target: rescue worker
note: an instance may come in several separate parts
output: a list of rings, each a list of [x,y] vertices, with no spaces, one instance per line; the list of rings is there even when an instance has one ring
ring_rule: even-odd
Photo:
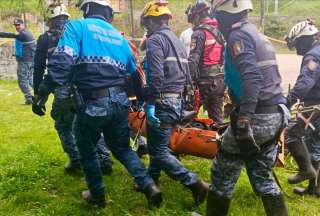
[[[32,98],[31,89],[33,85],[33,64],[35,48],[35,41],[32,35],[25,27],[23,20],[18,18],[14,20],[14,25],[16,29],[17,33],[0,32],[0,38],[15,38],[15,53],[17,64],[17,74],[18,82],[20,89],[24,95],[26,105],[32,105]]]
[[[78,109],[75,124],[76,143],[79,150],[81,163],[89,190],[82,192],[82,198],[90,204],[105,208],[105,189],[97,153],[97,142],[102,132],[112,153],[127,169],[134,178],[136,183],[143,192],[151,205],[159,206],[162,200],[162,194],[148,173],[143,164],[132,150],[129,143],[128,111],[130,104],[124,89],[126,73],[132,74],[136,73],[136,64],[128,43],[123,37],[110,23],[113,18],[113,10],[108,0],[80,0],[77,5],[83,12],[84,19],[80,19],[68,22],[56,48],[48,63],[48,72],[47,85],[40,85],[39,97],[46,98],[50,91],[56,87],[62,86],[68,82],[68,77],[72,75],[74,86],[73,97]],[[44,102],[38,106],[44,107]]]
[[[38,93],[40,84],[43,80],[45,73],[47,59],[51,57],[57,45],[62,33],[64,27],[70,16],[64,4],[50,4],[47,12],[49,21],[48,19],[49,30],[39,36],[35,53],[34,66],[34,93],[35,99],[33,105],[33,112],[38,115],[41,116],[45,114],[37,105],[39,101]],[[58,134],[63,148],[69,158],[69,162],[65,166],[65,171],[68,173],[75,173],[80,169],[80,165],[78,151],[75,142],[73,130],[73,123],[75,118],[75,114],[70,96],[71,91],[69,82],[64,85],[56,88],[54,92],[54,99],[51,112],[51,116],[55,121],[55,128]],[[102,142],[98,141],[98,150],[101,161],[101,167],[104,174],[111,174],[112,170],[112,161],[110,160],[108,151],[102,137]]]
[[[225,81],[230,91],[233,104],[236,108],[231,115],[231,123],[222,136],[222,141],[212,167],[212,183],[208,197],[207,206],[207,216],[227,215],[235,185],[241,172],[242,167],[245,166],[251,184],[256,194],[261,197],[264,207],[267,216],[288,215],[284,197],[273,178],[272,172],[278,153],[277,141],[284,126],[290,115],[280,86],[281,81],[274,49],[271,44],[256,28],[248,19],[248,13],[253,7],[251,0],[215,0],[212,5],[216,11],[216,16],[220,29],[227,41],[225,57]]]
[[[223,124],[224,118],[222,109],[223,105],[223,100],[225,88],[222,67],[223,61],[224,39],[218,28],[218,24],[216,20],[210,18],[210,7],[208,3],[204,1],[195,3],[190,9],[188,15],[188,19],[193,23],[194,29],[191,39],[191,51],[188,59],[190,71],[194,80],[195,80],[200,92],[201,101],[210,119],[214,120],[215,124],[219,125]]]
[[[319,77],[320,71],[320,42],[316,35],[320,33],[311,20],[305,20],[307,21],[300,22],[293,27],[286,38],[289,49],[296,48],[297,54],[303,56],[303,61],[301,67],[300,73],[293,88],[289,93],[288,98],[288,106],[289,108],[299,100],[304,103],[304,107],[310,107],[320,104],[320,81]],[[318,111],[311,118],[309,125],[298,115],[297,119],[291,122],[290,123],[286,130],[285,137],[286,145],[297,163],[299,168],[298,174],[289,178],[289,183],[296,183],[304,180],[309,179],[309,184],[306,189],[300,188],[295,188],[294,192],[301,195],[307,194],[320,196],[320,179],[319,175],[320,157],[320,137],[319,133],[320,125],[320,116]],[[312,112],[305,113],[300,113],[303,117],[308,118],[311,116]],[[313,130],[310,126],[314,126]]]
[[[149,173],[155,182],[159,182],[160,172],[163,171],[172,178],[179,181],[192,191],[193,197],[196,204],[204,202],[207,195],[208,186],[199,179],[196,175],[185,168],[176,157],[171,154],[168,146],[173,127],[179,122],[182,111],[182,95],[186,81],[186,77],[189,72],[186,52],[181,42],[169,28],[168,23],[172,16],[167,4],[154,1],[146,4],[141,16],[141,26],[147,29],[146,52],[146,64],[144,64],[145,71],[147,78],[147,91],[145,112],[147,117],[147,139],[148,151],[150,156]]]

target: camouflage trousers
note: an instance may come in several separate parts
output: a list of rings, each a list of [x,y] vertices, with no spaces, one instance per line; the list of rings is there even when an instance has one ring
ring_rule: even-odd
[[[33,86],[33,62],[26,62],[18,61],[17,70],[17,74],[18,82],[20,89],[24,95],[25,99],[25,101],[32,101],[32,97],[31,90],[30,90]]]
[[[236,183],[243,167],[245,167],[251,184],[256,194],[261,196],[270,195],[278,195],[281,193],[278,186],[273,179],[272,170],[278,155],[278,148],[275,138],[283,125],[282,113],[275,113],[271,114],[254,114],[251,122],[254,136],[256,142],[260,147],[267,143],[271,142],[271,144],[259,153],[246,157],[241,154],[238,146],[233,134],[231,127],[230,127],[224,132],[221,145],[212,166],[212,183],[211,190],[223,197],[231,199],[234,189]]]
[[[54,99],[52,107],[51,115],[55,122],[55,128],[58,134],[64,151],[68,156],[71,161],[79,161],[79,156],[78,149],[76,145],[74,131],[74,124],[76,116],[70,96],[70,86],[63,86],[55,89],[54,95]],[[110,155],[108,147],[105,142],[103,135],[102,134],[98,142],[97,147],[98,154],[100,161],[110,161]]]
[[[62,86],[64,87],[59,87],[55,89],[54,95],[54,99],[52,107],[51,115],[55,122],[55,128],[59,136],[64,151],[68,156],[71,161],[78,161],[79,159],[78,151],[75,143],[75,139],[73,131],[73,126],[75,118],[75,113],[73,109],[73,105],[69,95],[70,95],[70,91],[69,87]]]
[[[285,139],[286,143],[293,142],[297,145],[299,145],[303,142],[305,143],[307,147],[310,154],[311,160],[316,162],[320,160],[320,115],[315,116],[311,121],[311,124],[315,127],[315,131],[309,127],[305,128],[305,124],[302,120],[298,119],[291,121],[286,129],[285,134]]]

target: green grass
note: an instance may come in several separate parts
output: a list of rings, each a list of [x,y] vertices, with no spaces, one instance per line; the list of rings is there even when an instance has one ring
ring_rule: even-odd
[[[80,192],[87,188],[83,176],[69,176],[63,173],[63,165],[67,161],[53,127],[53,122],[49,116],[50,110],[50,104],[47,105],[48,111],[46,117],[38,117],[32,114],[30,106],[21,105],[23,98],[15,81],[0,81],[0,153],[0,216],[53,216],[112,215],[116,216],[123,215],[128,216],[132,215],[169,216],[185,216],[195,211],[205,214],[205,204],[194,208],[190,192],[177,182],[173,181],[163,174],[160,180],[162,190],[164,194],[164,201],[161,209],[147,210],[147,203],[143,195],[133,191],[133,180],[119,163],[114,159],[114,171],[112,176],[104,178],[106,189],[106,197],[111,203],[103,210],[88,206],[80,198]],[[253,193],[244,170],[236,187],[231,207],[230,215],[239,216],[248,216],[263,215],[263,208],[260,199]],[[287,198],[290,215],[312,216],[320,215],[319,210],[320,200],[309,196],[299,197],[292,194],[292,187],[286,183],[286,178],[293,169],[291,165],[289,169],[276,169],[285,190],[293,198]],[[204,180],[209,181],[211,161],[192,157],[184,157],[182,162],[191,170],[199,174]],[[143,161],[147,164],[147,158]]]

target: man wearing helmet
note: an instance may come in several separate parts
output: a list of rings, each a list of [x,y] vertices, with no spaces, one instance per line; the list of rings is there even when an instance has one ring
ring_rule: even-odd
[[[295,25],[286,37],[287,44],[290,49],[296,48],[297,54],[303,56],[303,60],[298,78],[293,88],[289,93],[288,98],[287,96],[289,108],[299,100],[304,103],[304,107],[311,107],[320,104],[320,75],[320,44],[318,36],[319,32],[312,20],[306,20]],[[320,139],[319,135],[320,123],[320,116],[318,112],[313,113],[310,111],[299,114],[306,118],[311,118],[309,125],[313,125],[314,129],[308,126],[306,122],[301,118],[298,117],[295,121],[290,122],[286,130],[285,137],[286,145],[298,164],[299,170],[298,175],[289,178],[289,183],[296,183],[304,180],[309,179],[309,184],[306,189],[300,188],[295,188],[294,192],[301,195],[308,194],[320,197],[320,178],[319,174],[320,160]]]
[[[70,16],[64,4],[51,4],[48,8],[48,22],[49,30],[39,36],[35,53],[34,66],[34,98],[32,109],[34,113],[40,116],[44,115],[45,113],[39,105],[44,98],[38,97],[39,87],[43,80],[46,67],[47,59],[51,57],[57,45],[63,31],[63,29]],[[67,153],[69,160],[65,167],[65,171],[68,173],[73,173],[80,169],[80,165],[78,151],[75,143],[73,129],[73,123],[75,118],[75,114],[70,96],[71,94],[70,83],[66,83],[65,85],[56,88],[54,92],[54,99],[51,112],[51,116],[55,121],[55,126],[62,144],[63,149]],[[98,150],[101,160],[101,167],[104,174],[110,174],[112,171],[112,161],[110,160],[108,151],[103,140],[98,142]]]
[[[202,102],[205,108],[208,112],[209,118],[213,119],[216,124],[218,125],[223,123],[223,115],[222,111],[224,91],[225,90],[224,83],[224,79],[222,71],[222,59],[224,47],[224,39],[218,28],[218,24],[216,20],[209,17],[209,12],[210,8],[209,4],[204,1],[199,1],[190,8],[190,12],[188,14],[188,18],[192,23],[194,32],[191,39],[191,51],[188,59],[190,71],[199,88]]]
[[[159,180],[161,169],[171,177],[179,181],[192,191],[196,205],[204,202],[207,192],[207,187],[196,175],[185,168],[170,152],[168,146],[173,127],[179,122],[182,110],[182,95],[189,71],[187,57],[185,49],[180,41],[169,28],[168,23],[172,16],[167,4],[160,1],[147,3],[141,15],[141,26],[147,29],[146,50],[146,64],[144,65],[147,79],[147,96],[146,100],[147,130],[147,142],[150,158],[149,173],[155,181]]]
[[[235,109],[231,115],[231,124],[222,136],[222,141],[212,167],[212,183],[208,197],[207,216],[227,215],[234,188],[243,166],[245,166],[252,186],[256,194],[261,197],[267,216],[279,215],[283,216],[288,215],[283,195],[272,177],[272,171],[278,152],[277,140],[284,125],[284,120],[288,120],[289,116],[285,98],[282,94],[281,79],[276,61],[274,49],[271,44],[248,20],[248,11],[252,10],[253,6],[250,0],[213,0],[213,7],[220,29],[227,41],[225,56],[225,81],[230,91],[230,95]]]
[[[128,111],[130,104],[124,89],[126,74],[136,74],[136,63],[128,43],[124,38],[110,23],[113,18],[113,10],[108,0],[81,0],[78,5],[83,12],[84,19],[80,19],[68,22],[56,48],[48,63],[48,75],[46,80],[49,85],[40,85],[38,95],[44,98],[54,89],[65,85],[71,77],[73,83],[77,89],[74,93],[78,107],[75,123],[75,129],[76,143],[79,150],[81,163],[89,190],[82,192],[82,198],[90,204],[105,208],[105,189],[97,153],[97,142],[102,132],[112,153],[127,169],[134,178],[140,190],[144,192],[151,205],[160,205],[162,198],[161,193],[148,173],[143,164],[132,150],[129,143]],[[44,109],[44,103],[40,104]]]

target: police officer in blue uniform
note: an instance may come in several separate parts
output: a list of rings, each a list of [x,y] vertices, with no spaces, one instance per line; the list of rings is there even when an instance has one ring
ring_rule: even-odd
[[[294,192],[301,195],[308,194],[320,197],[320,178],[319,174],[320,160],[320,116],[318,110],[312,115],[312,111],[300,113],[303,118],[301,118],[297,114],[297,119],[290,122],[286,130],[285,137],[286,144],[291,154],[295,159],[299,167],[299,171],[297,175],[288,178],[290,183],[296,183],[304,180],[309,179],[309,184],[307,188],[295,188]],[[297,54],[303,56],[303,61],[301,67],[300,73],[293,88],[289,93],[288,98],[288,107],[290,107],[297,102],[298,98],[304,105],[304,107],[311,107],[320,104],[320,51],[319,32],[312,20],[305,20],[307,21],[300,22],[293,27],[286,38],[289,49],[296,48]],[[302,119],[304,118],[311,118],[309,125]],[[311,124],[314,128],[312,130]]]
[[[81,163],[89,190],[82,192],[82,198],[90,204],[105,207],[105,192],[96,145],[102,131],[112,153],[127,169],[134,178],[136,183],[145,194],[150,204],[158,206],[162,200],[162,195],[135,152],[133,152],[129,144],[128,110],[130,105],[124,87],[126,74],[136,74],[136,64],[128,43],[123,37],[110,23],[113,17],[113,11],[109,2],[105,0],[81,0],[78,5],[83,12],[84,19],[75,20],[68,23],[55,51],[48,63],[48,72],[47,85],[40,85],[39,96],[46,97],[52,88],[65,85],[71,76],[75,85],[73,93],[78,110],[75,125],[76,144],[79,150]]]
[[[33,85],[33,69],[34,65],[33,64],[35,48],[35,41],[31,33],[25,28],[24,23],[22,19],[15,19],[13,23],[16,29],[17,33],[0,32],[0,38],[15,38],[15,54],[18,65],[17,66],[17,73],[18,83],[21,90],[24,95],[25,99],[25,105],[32,105],[32,98],[31,89]]]
[[[38,115],[41,116],[45,114],[39,106],[37,106],[40,98],[38,96],[38,91],[40,84],[43,80],[47,63],[47,59],[51,57],[57,45],[62,33],[64,27],[70,16],[66,8],[63,4],[51,4],[48,8],[48,19],[49,30],[39,36],[35,53],[34,66],[34,91],[33,112]],[[75,114],[70,96],[71,92],[70,83],[66,84],[56,88],[54,92],[54,99],[52,107],[51,115],[55,122],[55,126],[62,144],[62,146],[69,158],[69,162],[65,166],[65,171],[68,173],[76,173],[80,168],[79,156],[74,137],[73,128],[73,123],[75,118]],[[111,174],[112,170],[112,162],[109,157],[109,154],[102,136],[98,144],[98,151],[101,161],[101,167],[104,174]]]
[[[189,73],[187,56],[184,48],[180,41],[169,28],[168,22],[171,17],[171,13],[167,6],[166,0],[157,2],[150,2],[146,4],[141,16],[141,25],[147,29],[146,52],[146,64],[144,64],[147,80],[147,96],[146,100],[147,130],[147,142],[150,159],[149,172],[153,179],[158,182],[161,170],[174,179],[179,181],[189,189],[191,190],[196,204],[204,202],[207,194],[208,186],[198,178],[196,174],[189,171],[171,154],[168,146],[173,127],[179,122],[182,110],[182,93],[186,84],[186,77]]]
[[[278,152],[277,140],[284,125],[284,120],[288,120],[289,112],[285,105],[286,101],[280,86],[281,78],[279,73],[274,50],[271,44],[248,20],[248,11],[252,10],[253,6],[250,0],[215,0],[212,5],[216,11],[216,17],[220,25],[220,30],[223,34],[227,42],[225,57],[225,82],[229,89],[235,109],[231,115],[231,124],[222,136],[222,141],[212,167],[212,183],[208,197],[207,206],[207,216],[227,215],[234,188],[243,166],[245,166],[251,184],[256,194],[261,197],[267,216],[282,215],[288,215],[283,195],[272,177],[272,169],[277,158]]]

